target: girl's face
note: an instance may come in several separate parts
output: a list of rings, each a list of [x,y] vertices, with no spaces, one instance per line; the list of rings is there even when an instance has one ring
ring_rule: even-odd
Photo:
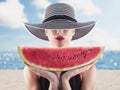
[[[70,43],[70,40],[71,42],[73,35],[74,37],[75,31],[75,29],[71,29],[61,30],[52,30],[46,29],[45,31],[46,37],[47,35],[49,42],[50,40],[51,46],[56,47],[68,47]]]

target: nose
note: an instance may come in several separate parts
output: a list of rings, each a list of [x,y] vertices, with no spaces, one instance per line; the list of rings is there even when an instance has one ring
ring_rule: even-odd
[[[57,30],[58,35],[59,34],[61,34],[65,31],[61,30]]]

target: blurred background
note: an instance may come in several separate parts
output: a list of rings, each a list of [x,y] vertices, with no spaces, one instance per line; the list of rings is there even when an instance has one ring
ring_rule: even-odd
[[[103,55],[100,59],[96,64],[97,68],[101,70],[101,69],[114,70],[120,70],[120,24],[119,26],[120,18],[120,11],[119,13],[120,7],[120,0],[103,0],[105,1],[97,0],[0,0],[0,69],[23,69],[24,65],[21,60],[18,54],[17,50],[17,46],[24,46],[43,47],[47,47],[49,46],[49,42],[41,40],[29,33],[28,32],[24,25],[24,22],[35,23],[41,23],[44,19],[44,11],[47,6],[53,3],[55,3],[62,2],[67,3],[74,7],[77,21],[80,22],[96,21],[96,25],[95,26],[90,33],[83,37],[77,40],[73,41],[72,40],[71,46],[105,46],[105,51]]]

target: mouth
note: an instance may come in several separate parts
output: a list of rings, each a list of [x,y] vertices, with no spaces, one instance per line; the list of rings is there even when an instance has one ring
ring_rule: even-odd
[[[65,38],[62,36],[57,36],[55,39],[59,40],[57,41],[61,41]]]

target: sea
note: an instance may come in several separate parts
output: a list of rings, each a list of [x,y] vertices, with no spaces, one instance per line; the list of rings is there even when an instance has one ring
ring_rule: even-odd
[[[22,61],[17,51],[0,51],[0,70],[22,70],[24,67],[25,66]],[[120,70],[120,51],[105,51],[103,55],[99,59],[96,63],[96,66],[98,70]]]

